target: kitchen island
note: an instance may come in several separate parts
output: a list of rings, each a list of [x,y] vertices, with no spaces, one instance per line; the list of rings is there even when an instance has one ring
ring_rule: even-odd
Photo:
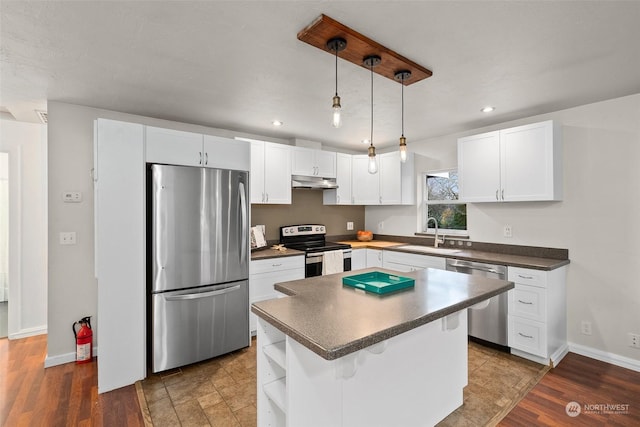
[[[371,294],[342,285],[342,277],[354,274],[349,272],[276,284],[275,289],[289,297],[259,302],[252,305],[252,312],[259,317],[257,349],[258,426],[427,426],[437,423],[462,404],[464,387],[467,383],[467,309],[512,288],[514,283],[432,269],[401,274],[415,279],[415,287],[384,296]],[[397,274],[392,271],[376,268],[357,272],[378,271]]]

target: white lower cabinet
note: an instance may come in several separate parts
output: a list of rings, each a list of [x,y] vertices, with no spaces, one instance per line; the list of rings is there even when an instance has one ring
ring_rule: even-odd
[[[383,251],[376,249],[372,249],[366,248],[366,268],[375,267],[383,267]]]
[[[446,266],[446,258],[395,251],[385,250],[383,257],[383,267],[393,270],[404,272],[416,271],[427,268],[432,268],[445,270]]]
[[[463,389],[467,384],[467,309],[448,316],[426,324],[337,359],[325,360],[291,337],[284,334],[263,319],[258,319],[257,356],[257,425],[279,427],[294,426],[315,427],[338,426],[362,427],[377,426],[402,426],[435,425],[463,403]]]
[[[367,258],[366,260],[367,252],[367,248],[361,249],[352,249],[352,256],[351,260],[352,264],[351,267],[352,271],[357,270],[363,269],[367,267]]]
[[[508,280],[515,282],[515,288],[509,291],[508,314],[508,344],[513,354],[541,363],[556,365],[568,351],[566,331],[566,266],[550,271],[533,270],[515,267],[508,267]]]
[[[250,266],[249,291],[249,304],[269,299],[277,298],[279,294],[274,288],[275,283],[301,279],[305,277],[304,255],[296,256],[273,258],[251,261]],[[252,334],[255,334],[257,326],[256,321],[257,317],[252,313],[250,313],[250,330]]]

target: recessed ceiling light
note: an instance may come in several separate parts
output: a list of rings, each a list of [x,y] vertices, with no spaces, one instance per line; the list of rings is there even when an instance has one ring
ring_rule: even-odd
[[[482,111],[480,112],[486,113],[493,112],[495,109],[495,107],[491,106],[486,106],[480,110]]]
[[[370,142],[370,140],[368,139],[364,139],[360,142],[363,144],[369,144]]]
[[[273,120],[272,123],[273,126],[282,126],[283,124],[283,122],[278,120]]]

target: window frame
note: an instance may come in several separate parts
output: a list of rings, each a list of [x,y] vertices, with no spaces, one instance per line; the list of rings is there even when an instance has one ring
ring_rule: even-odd
[[[428,214],[429,210],[429,205],[441,205],[445,204],[450,205],[454,204],[458,205],[469,205],[465,202],[460,200],[428,200],[427,176],[443,173],[457,172],[457,168],[448,168],[446,169],[434,170],[421,173],[422,183],[422,209],[420,233],[434,235],[435,233],[435,229],[427,227],[426,221],[429,216]],[[465,230],[438,228],[438,234],[442,235],[459,236],[469,236],[468,223]]]

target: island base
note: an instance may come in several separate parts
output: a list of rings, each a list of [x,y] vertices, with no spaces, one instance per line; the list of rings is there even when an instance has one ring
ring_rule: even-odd
[[[467,383],[467,313],[466,309],[392,337],[374,345],[334,360],[326,360],[263,320],[259,319],[257,339],[257,382],[258,426],[344,427],[401,425],[405,427],[434,425],[463,404],[463,389]]]

